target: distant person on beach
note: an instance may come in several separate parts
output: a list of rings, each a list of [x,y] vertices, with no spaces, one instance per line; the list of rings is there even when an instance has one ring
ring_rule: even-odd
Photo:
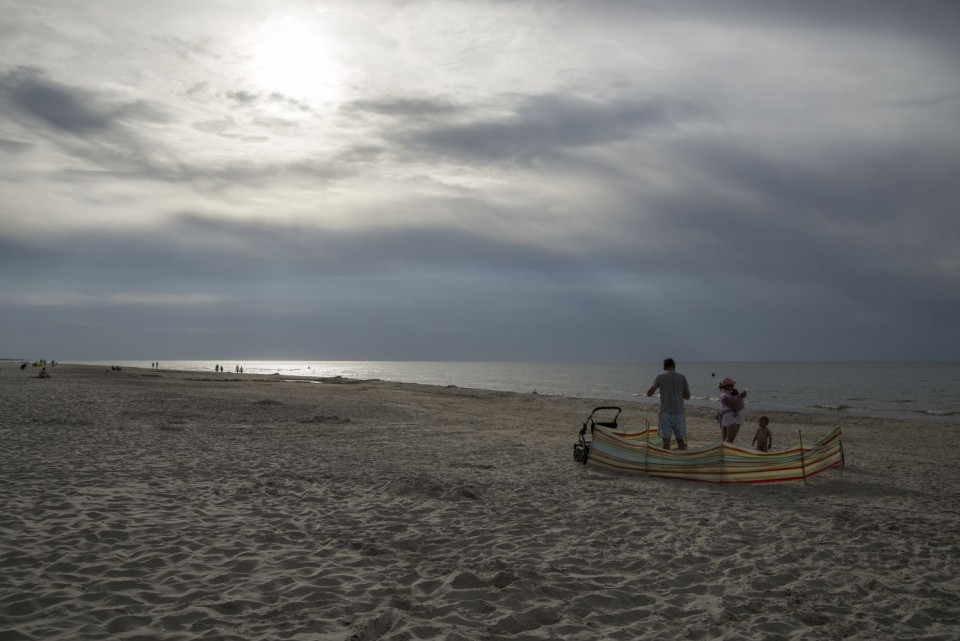
[[[40,378],[49,378],[51,377],[49,373],[47,371],[45,367],[43,367],[37,377]]]
[[[658,414],[658,434],[662,439],[664,449],[670,449],[672,438],[676,438],[678,449],[682,450],[686,449],[686,431],[684,407],[684,401],[690,399],[690,393],[687,380],[684,375],[677,372],[675,362],[672,358],[666,358],[663,362],[664,372],[657,376],[652,386],[647,390],[646,395],[651,397],[659,388],[660,392],[660,410]]]
[[[721,392],[720,397],[721,408],[717,415],[717,419],[720,423],[723,440],[730,443],[734,442],[741,426],[747,391],[739,392],[735,387],[736,381],[728,376],[720,382],[719,387]]]
[[[767,452],[772,445],[772,432],[768,429],[769,419],[767,416],[761,416],[758,422],[759,425],[751,445],[755,445],[756,449],[763,452]]]

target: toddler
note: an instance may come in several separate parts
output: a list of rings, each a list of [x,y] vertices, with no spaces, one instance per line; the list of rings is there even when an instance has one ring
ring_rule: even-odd
[[[769,418],[766,416],[761,416],[759,420],[759,426],[754,437],[752,444],[755,444],[757,450],[764,452],[768,451],[772,445],[772,434],[768,428],[769,422]]]

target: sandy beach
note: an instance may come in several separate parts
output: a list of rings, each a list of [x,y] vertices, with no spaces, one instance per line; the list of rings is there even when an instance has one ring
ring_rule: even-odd
[[[213,374],[57,365],[48,380],[4,362],[0,374],[0,640],[155,639],[319,640],[668,639],[960,639],[960,429],[931,420],[902,421],[816,414],[769,413],[775,449],[820,437],[841,422],[847,466],[799,483],[723,486],[604,472],[574,464],[571,449],[586,415],[606,401],[345,379],[318,382],[259,375]],[[688,409],[691,446],[710,444],[718,438],[712,410]],[[621,427],[641,429],[656,418],[649,405],[616,402],[623,407]],[[755,426],[749,424],[738,442],[748,445]]]

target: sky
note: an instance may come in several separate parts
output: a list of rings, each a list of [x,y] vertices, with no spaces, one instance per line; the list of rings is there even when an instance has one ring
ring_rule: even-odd
[[[0,0],[0,357],[70,359],[545,360],[958,360],[960,349],[960,3],[950,0],[721,0],[447,1]]]

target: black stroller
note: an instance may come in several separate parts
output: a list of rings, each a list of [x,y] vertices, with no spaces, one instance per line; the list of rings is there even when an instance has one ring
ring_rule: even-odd
[[[594,409],[584,423],[579,433],[579,437],[578,442],[574,444],[574,461],[586,465],[592,440],[592,436],[595,426],[600,426],[613,429],[617,429],[617,419],[621,411],[621,407],[611,406],[602,406]],[[589,442],[586,437],[588,430],[591,436],[591,440]],[[607,420],[598,420],[602,417],[609,419]]]

